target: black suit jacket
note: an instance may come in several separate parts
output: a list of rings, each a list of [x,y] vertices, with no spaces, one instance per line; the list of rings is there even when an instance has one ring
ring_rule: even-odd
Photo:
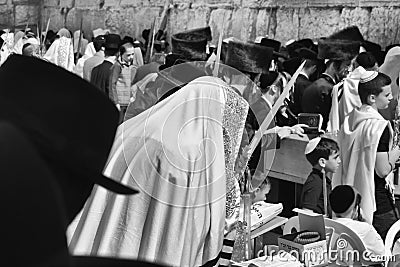
[[[305,89],[313,83],[304,75],[300,73],[295,83],[294,89],[293,100],[294,102],[292,107],[291,110],[295,115],[297,115],[302,112],[303,112],[302,105],[302,100]]]
[[[102,63],[94,68],[93,69],[91,74],[91,78],[90,82],[100,89],[107,97],[109,97],[109,93],[111,74],[112,74],[111,69],[113,65],[112,63],[104,59],[103,63]]]
[[[312,113],[317,113],[321,114],[323,118],[322,129],[326,130],[327,125],[329,118],[329,114],[331,109],[332,99],[331,95],[333,87],[336,83],[328,76],[322,73],[322,77],[317,80],[305,89],[303,96],[302,102],[302,106],[303,112]]]
[[[251,141],[254,135],[255,131],[257,131],[271,110],[270,106],[267,103],[261,96],[257,101],[250,106],[248,114],[246,121],[246,130],[248,135],[248,139]],[[263,140],[259,143],[251,157],[249,161],[249,167],[252,172],[254,172],[259,164],[263,164],[264,159],[262,153],[264,150],[275,149],[279,147],[280,138],[275,134],[269,134],[263,136]],[[270,124],[268,130],[276,126],[275,117]]]

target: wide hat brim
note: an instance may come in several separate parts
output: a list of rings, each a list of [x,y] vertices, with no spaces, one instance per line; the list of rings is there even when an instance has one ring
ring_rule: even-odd
[[[271,63],[273,56],[274,51],[272,48],[252,43],[246,43],[232,40],[227,43],[223,43],[221,51],[221,58],[225,64],[238,70],[251,73],[268,73]]]
[[[17,55],[11,55],[0,69],[0,78],[2,82],[0,89],[0,120],[8,121],[20,128],[37,148],[45,160],[54,165],[56,170],[70,174],[66,176],[61,175],[57,176],[67,198],[71,201],[75,201],[69,194],[74,193],[77,202],[84,201],[94,184],[98,184],[113,192],[123,194],[133,194],[138,192],[134,189],[127,187],[103,175],[103,170],[106,163],[114,140],[119,118],[119,114],[113,103],[96,87],[72,73],[51,63],[36,58]],[[24,80],[19,76],[24,72]]]
[[[335,60],[351,60],[359,54],[360,42],[356,41],[343,40],[331,39],[323,39],[321,38],[318,42],[318,58],[324,59]]]
[[[180,55],[187,60],[194,60],[192,61],[201,60],[207,60],[206,46],[208,41],[211,41],[211,31],[210,27],[203,28],[195,29],[175,34],[171,36],[172,53]]]

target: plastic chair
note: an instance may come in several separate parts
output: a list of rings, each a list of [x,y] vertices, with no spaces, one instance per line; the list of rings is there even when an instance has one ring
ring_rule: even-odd
[[[352,230],[343,224],[331,219],[325,218],[325,227],[334,229],[328,244],[330,254],[328,254],[330,259],[334,259],[336,265],[343,266],[367,266],[381,263],[367,259],[364,257],[366,249],[362,241],[358,235]]]
[[[388,231],[385,240],[385,255],[389,256],[394,254],[393,251],[393,246],[395,242],[395,238],[396,234],[400,231],[400,220],[399,220],[392,225]],[[393,266],[392,262],[389,262],[389,257],[386,257],[385,266]]]
[[[301,231],[300,230],[299,221],[299,217],[297,216],[296,216],[289,218],[289,219],[285,224],[283,228],[283,235],[289,234],[297,232]]]

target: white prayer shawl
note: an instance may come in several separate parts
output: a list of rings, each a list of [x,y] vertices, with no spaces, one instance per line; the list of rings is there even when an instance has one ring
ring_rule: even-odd
[[[343,82],[338,84],[333,87],[332,96],[332,103],[327,130],[328,132],[337,133],[340,129],[343,123],[345,118],[352,112],[354,108],[359,108],[362,104],[360,98],[358,94],[358,86],[360,78],[365,69],[360,66],[350,73],[348,77],[343,80]],[[342,89],[341,93],[342,95],[339,101],[339,91],[340,87]]]
[[[138,66],[143,66],[144,64],[143,57],[140,47],[135,47],[134,50],[134,64],[136,64]]]
[[[72,72],[73,72],[74,68],[74,57],[72,41],[71,39],[63,36],[53,42],[49,49],[44,56],[45,59],[51,62]]]
[[[74,73],[82,78],[83,78],[83,69],[85,61],[90,57],[86,55],[85,55],[78,59],[78,60],[74,68]]]
[[[89,58],[95,55],[96,51],[94,47],[94,46],[93,42],[90,42],[86,47],[84,55],[88,57]]]
[[[396,81],[399,77],[400,69],[400,47],[396,46],[396,47],[391,48],[386,55],[384,63],[379,67],[379,72],[381,72],[387,75],[391,78],[392,83],[391,84],[392,94],[394,99],[397,99],[399,91],[399,86],[398,86]]]
[[[202,77],[193,81],[166,99],[135,117],[123,123],[118,129],[115,141],[104,174],[125,184],[140,189],[141,193],[131,196],[117,195],[95,185],[90,197],[79,215],[70,226],[68,231],[69,247],[71,252],[76,255],[93,255],[139,259],[171,266],[200,266],[217,257],[222,248],[225,219],[226,196],[229,173],[232,174],[240,143],[248,108],[248,104],[231,89],[226,90],[225,84],[220,79],[211,77]],[[243,107],[231,109],[226,106],[229,101]],[[233,144],[226,158],[226,142]],[[224,120],[226,112],[233,114],[229,121]],[[230,130],[221,126],[225,123],[231,124]],[[227,132],[234,133],[230,137],[225,138]]]
[[[333,181],[333,184],[345,184],[354,186],[360,193],[362,197],[361,207],[364,213],[366,221],[372,224],[373,214],[376,210],[375,194],[374,173],[377,149],[381,135],[387,126],[390,130],[390,142],[392,142],[392,129],[390,123],[381,116],[378,111],[367,105],[363,105],[358,109],[354,109],[345,120],[343,125],[339,133],[338,138],[341,155],[341,178],[335,175],[333,179],[340,179],[340,181]],[[389,147],[393,146],[390,143]]]

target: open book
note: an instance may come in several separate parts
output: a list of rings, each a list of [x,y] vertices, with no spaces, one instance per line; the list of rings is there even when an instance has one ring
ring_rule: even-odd
[[[275,217],[282,212],[283,207],[281,203],[276,204],[268,203],[267,203],[263,201],[261,201],[254,203],[251,207],[251,229],[252,231],[267,223]]]

